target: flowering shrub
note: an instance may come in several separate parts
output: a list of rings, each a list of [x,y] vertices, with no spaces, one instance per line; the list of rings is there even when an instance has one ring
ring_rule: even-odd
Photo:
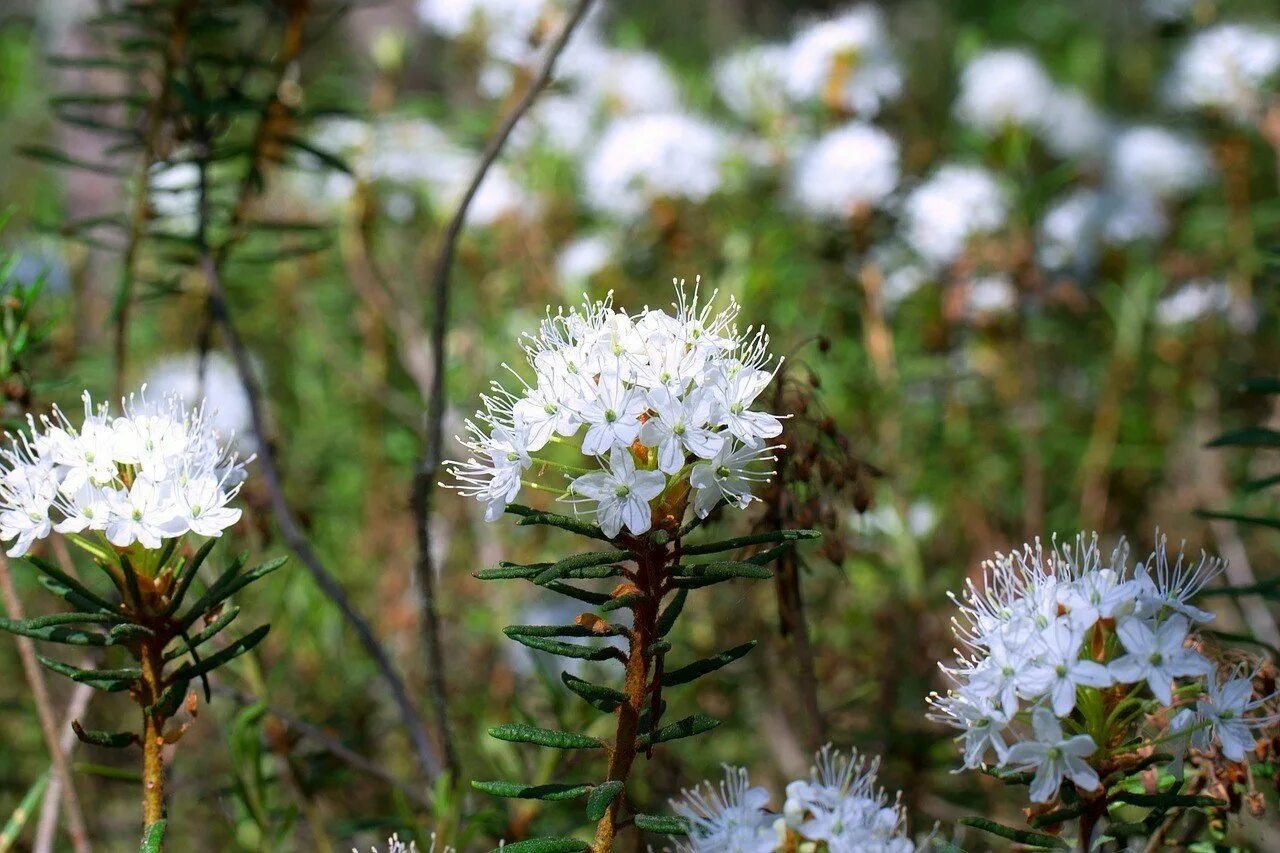
[[[25,556],[37,542],[56,532],[90,556],[111,582],[105,593],[77,579],[70,564],[58,567],[38,556],[27,556],[45,588],[62,598],[74,610],[20,621],[0,619],[0,629],[49,643],[124,651],[136,665],[106,669],[85,669],[42,656],[39,661],[54,672],[106,692],[128,692],[143,711],[143,733],[88,731],[73,721],[74,732],[82,741],[103,748],[143,747],[143,802],[147,849],[159,849],[165,829],[164,749],[178,743],[197,712],[197,696],[187,691],[194,680],[201,681],[209,698],[208,673],[255,647],[268,633],[265,625],[205,656],[196,650],[219,635],[239,614],[227,600],[241,589],[283,565],[283,558],[244,572],[246,556],[239,556],[183,610],[200,570],[221,534],[240,519],[241,510],[231,506],[245,477],[245,465],[217,431],[202,402],[187,410],[176,395],[155,402],[143,393],[122,401],[122,413],[114,418],[106,405],[95,406],[85,391],[83,419],[74,422],[58,409],[38,420],[28,415],[28,431],[9,437],[9,447],[0,452],[0,538],[12,541],[9,556]],[[167,724],[184,709],[189,719],[172,727]],[[194,550],[196,536],[208,540]]]
[[[1210,659],[1196,629],[1214,617],[1191,602],[1222,569],[1221,561],[1203,556],[1198,560],[1168,556],[1163,540],[1147,561],[1130,569],[1128,547],[1122,542],[1106,557],[1096,538],[1081,534],[1073,544],[1046,549],[1038,542],[1010,555],[998,555],[986,565],[981,586],[972,582],[958,601],[955,635],[960,644],[956,666],[943,669],[955,686],[946,696],[931,698],[936,718],[959,729],[966,768],[987,768],[986,761],[1028,783],[1033,804],[1066,804],[1033,825],[1055,825],[1080,816],[1082,845],[1089,839],[1115,798],[1114,783],[1144,768],[1162,766],[1179,776],[1187,747],[1207,750],[1215,746],[1228,761],[1240,762],[1254,745],[1253,731],[1275,724],[1277,717],[1266,710],[1280,694],[1254,697],[1251,680],[1237,666],[1224,670]],[[1164,805],[1201,805],[1177,800],[1176,789]]]
[[[474,782],[475,788],[503,797],[558,800],[586,798],[586,815],[596,823],[594,852],[612,851],[617,830],[627,822],[644,831],[683,832],[689,827],[679,819],[643,814],[623,815],[624,793],[636,759],[650,755],[654,746],[705,733],[720,722],[699,713],[663,725],[663,690],[689,683],[747,654],[754,641],[672,669],[666,665],[671,633],[690,591],[737,578],[769,579],[767,565],[798,539],[817,537],[813,531],[774,531],[718,542],[690,544],[685,540],[718,506],[746,507],[754,500],[753,485],[769,480],[773,449],[766,441],[782,432],[778,417],[752,407],[774,376],[767,335],[760,329],[737,330],[734,302],[718,313],[679,287],[673,314],[647,308],[634,315],[615,309],[609,299],[550,315],[524,344],[535,377],[514,394],[496,382],[475,419],[467,423],[469,460],[448,463],[457,490],[484,503],[490,522],[506,511],[521,516],[521,523],[554,526],[612,545],[612,550],[573,555],[549,564],[505,564],[476,573],[481,580],[524,579],[597,610],[580,613],[570,625],[512,625],[503,632],[517,643],[560,657],[619,662],[626,668],[623,689],[592,683],[566,671],[560,677],[566,687],[596,710],[616,716],[613,740],[519,723],[495,726],[489,733],[498,739],[566,750],[605,750],[609,756],[606,778],[602,782],[532,786],[510,781]],[[512,503],[525,486],[552,494],[574,514],[550,514]],[[686,557],[718,554],[761,543],[782,543],[747,559],[684,563]],[[582,850],[582,844],[566,837],[530,840],[528,850]],[[564,639],[588,637],[625,639],[626,647],[578,645]],[[569,581],[620,578],[608,595]],[[554,446],[573,451],[572,463],[550,457]],[[632,612],[629,625],[608,615],[623,609]]]
[[[782,815],[767,810],[769,795],[765,789],[751,786],[746,769],[725,766],[725,779],[716,786],[708,782],[685,792],[682,800],[673,803],[673,809],[690,824],[688,839],[676,845],[679,853],[777,853],[799,849],[869,853],[910,853],[917,848],[906,832],[904,809],[895,801],[891,803],[877,783],[879,760],[868,761],[854,752],[846,756],[828,746],[819,751],[810,778],[788,783]]]

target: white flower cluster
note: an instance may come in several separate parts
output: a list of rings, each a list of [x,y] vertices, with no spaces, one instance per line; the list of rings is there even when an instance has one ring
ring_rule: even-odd
[[[798,158],[792,181],[794,195],[801,207],[815,214],[841,220],[850,218],[855,212],[880,206],[896,188],[899,178],[899,152],[897,142],[884,131],[870,124],[854,121],[827,133]]]
[[[961,730],[965,767],[975,768],[993,756],[998,767],[1034,772],[1029,795],[1034,802],[1050,802],[1066,778],[1085,791],[1098,788],[1096,765],[1114,744],[1130,744],[1157,720],[1170,718],[1164,738],[1182,733],[1204,749],[1214,740],[1230,760],[1239,760],[1253,741],[1247,731],[1275,720],[1252,714],[1269,700],[1257,700],[1233,678],[1222,684],[1215,679],[1215,665],[1194,648],[1195,627],[1214,618],[1190,602],[1223,568],[1217,559],[1188,560],[1180,552],[1171,563],[1163,541],[1147,561],[1130,570],[1128,548],[1122,541],[1106,559],[1096,538],[1081,534],[1072,545],[1045,549],[1040,542],[986,563],[981,587],[971,581],[959,600],[954,632],[961,646],[956,666],[942,668],[955,686],[946,696],[933,696],[934,718]],[[1100,692],[1107,687],[1111,696],[1137,700],[1144,714],[1106,716],[1111,707]],[[1101,744],[1088,732],[1104,734]]]
[[[764,788],[751,786],[746,769],[725,766],[725,779],[714,787],[709,781],[684,793],[683,799],[671,803],[675,812],[689,822],[691,829],[687,839],[676,846],[679,853],[768,853],[812,848],[819,843],[832,853],[912,853],[917,847],[906,834],[905,811],[897,801],[891,802],[877,782],[879,760],[869,761],[853,752],[848,757],[826,745],[818,754],[810,778],[788,783],[782,815],[767,810],[770,796]]]
[[[188,410],[175,395],[158,402],[149,400],[144,391],[122,402],[123,415],[112,417],[106,405],[94,406],[87,391],[83,396],[84,419],[77,427],[56,407],[51,417],[28,418],[29,432],[9,436],[9,446],[0,452],[0,540],[14,540],[7,553],[12,556],[24,555],[35,541],[54,532],[100,536],[115,547],[161,548],[162,541],[192,533],[213,538],[238,521],[241,511],[230,506],[244,479],[244,465],[213,428],[213,419],[202,404]]]
[[[874,117],[885,103],[893,101],[901,94],[903,82],[902,72],[893,54],[882,13],[873,5],[859,5],[831,18],[815,22],[800,30],[788,47],[785,84],[791,97],[799,102],[816,101],[866,117]]]
[[[902,238],[922,259],[935,268],[942,267],[956,260],[973,236],[995,232],[1004,225],[1009,211],[1008,195],[994,175],[981,167],[949,164],[941,167],[927,180],[915,189],[904,202],[902,214]]]
[[[1221,24],[1194,36],[1179,55],[1166,83],[1168,97],[1172,105],[1188,109],[1204,109],[1217,111],[1232,120],[1246,125],[1259,119],[1269,87],[1273,88],[1280,69],[1280,33],[1259,29],[1243,24]]]
[[[734,323],[740,307],[733,301],[718,313],[678,285],[674,313],[646,308],[634,315],[613,308],[612,297],[548,315],[536,334],[526,336],[525,349],[535,377],[516,395],[496,382],[461,442],[474,454],[467,460],[446,463],[458,492],[487,504],[486,519],[494,521],[517,496],[530,469],[560,468],[570,480],[565,489],[553,489],[579,513],[588,514],[612,538],[624,528],[635,536],[651,529],[653,500],[688,482],[695,512],[703,518],[721,501],[743,508],[753,500],[752,486],[769,478],[774,448],[766,442],[782,433],[780,420],[753,406],[776,372],[763,329],[738,330]],[[571,446],[590,459],[592,468],[533,456],[553,444]],[[546,482],[531,485],[548,490]]]

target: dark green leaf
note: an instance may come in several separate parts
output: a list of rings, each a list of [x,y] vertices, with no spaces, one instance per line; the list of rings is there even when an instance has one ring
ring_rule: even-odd
[[[599,527],[572,517],[558,514],[537,511],[525,506],[513,504],[507,507],[505,511],[521,517],[518,526],[539,525],[544,525],[556,527],[577,534],[604,541],[611,541]]]
[[[296,136],[287,136],[279,140],[285,145],[300,150],[313,157],[325,166],[347,174],[352,174],[350,166],[339,156]]]
[[[1257,516],[1251,516],[1234,513],[1203,510],[1196,510],[1194,514],[1199,517],[1209,519],[1217,519],[1233,521],[1240,523],[1276,529],[1280,529],[1280,518]]]
[[[122,177],[127,173],[119,168],[106,163],[97,163],[75,158],[50,146],[38,145],[28,145],[17,148],[19,154],[33,160],[58,167],[87,171],[114,177]]]
[[[76,681],[107,692],[119,692],[129,689],[142,678],[142,670],[135,668],[128,668],[113,670],[86,670],[42,656],[37,656],[39,661],[50,670]]]
[[[561,679],[568,689],[598,710],[607,713],[613,712],[621,704],[628,701],[625,694],[615,689],[591,683],[576,677],[566,672],[562,672]]]
[[[200,547],[189,562],[178,570],[182,572],[172,593],[170,602],[165,611],[165,615],[171,615],[180,607],[191,584],[197,575],[201,566],[215,545],[218,540],[211,538]]]
[[[715,553],[733,550],[751,545],[782,541],[789,542],[821,538],[820,531],[809,529],[787,530],[773,531],[743,536],[717,542],[688,546],[684,547],[684,554],[691,556]]]
[[[601,783],[591,791],[586,808],[586,815],[589,820],[596,821],[603,819],[613,801],[617,798],[624,788],[624,782],[616,780]]]
[[[588,590],[584,590],[569,584],[558,582],[545,584],[544,588],[555,593],[595,606],[603,606],[611,600],[607,593],[600,593]]]
[[[688,831],[688,825],[683,819],[678,817],[641,814],[637,814],[633,816],[633,824],[639,829],[650,832],[671,835],[686,835]]]
[[[263,625],[198,663],[188,663],[179,668],[173,675],[173,679],[191,679],[209,672],[217,668],[252,649],[264,639],[270,630],[270,625]]]
[[[765,580],[773,578],[773,574],[771,570],[761,565],[744,561],[718,561],[709,563],[678,566],[674,574],[678,578],[721,579],[744,578]]]
[[[529,743],[559,749],[595,749],[604,746],[598,739],[581,734],[544,729],[525,724],[504,724],[489,729],[489,735],[496,739],[512,742]]]
[[[670,632],[684,607],[688,596],[688,591],[681,589],[676,594],[671,601],[662,611],[657,621],[657,633],[659,637],[663,637]]]
[[[1048,835],[1007,827],[985,818],[974,816],[961,818],[959,822],[963,825],[969,826],[1012,841],[1038,849],[1070,849],[1069,845],[1061,839]]]
[[[671,687],[690,682],[704,675],[722,668],[750,652],[756,646],[756,641],[750,641],[712,656],[664,673],[661,684],[665,687]]]
[[[215,604],[224,601],[248,585],[277,570],[287,562],[288,557],[282,557],[265,562],[220,588],[205,594],[182,621],[183,629],[188,628],[201,616]],[[206,603],[206,597],[213,599]]]
[[[556,801],[577,799],[587,795],[592,789],[591,784],[550,784],[529,786],[507,781],[472,781],[472,788],[496,797]]]
[[[95,611],[99,610],[115,615],[116,607],[49,562],[38,556],[29,555],[24,559],[48,579],[57,583],[57,587],[44,584],[48,588],[68,601],[72,601],[62,590],[73,592],[81,601],[88,602],[88,606],[76,605],[87,611]]]
[[[496,567],[481,569],[473,572],[473,577],[483,580],[532,579],[551,566],[551,563],[539,563],[524,565],[503,562]]]
[[[1113,795],[1113,799],[1132,805],[1150,808],[1155,808],[1167,810],[1173,808],[1188,808],[1199,807],[1222,808],[1228,805],[1225,801],[1209,796],[1186,795],[1174,793],[1167,793],[1147,794],[1122,791]]]
[[[193,651],[216,635],[235,620],[240,612],[240,607],[232,607],[201,631],[183,643],[180,647],[170,650],[164,654],[164,660],[171,661],[189,652]]]
[[[507,635],[510,639],[536,650],[559,656],[586,660],[601,661],[612,659],[626,660],[624,654],[612,645],[584,645],[569,643],[545,637],[529,636],[517,633],[510,633],[508,628]]]
[[[1269,377],[1256,377],[1246,380],[1243,384],[1243,390],[1248,393],[1267,394],[1280,394],[1280,379]]]
[[[565,837],[547,837],[527,840],[505,845],[501,848],[496,848],[490,853],[584,853],[590,849],[588,844],[576,839]]]
[[[652,745],[702,734],[719,726],[721,721],[703,714],[695,714],[663,727],[651,733],[639,736],[636,740],[637,747],[646,748]]]
[[[610,598],[600,606],[603,612],[610,612],[631,607],[636,603],[644,599],[645,595],[640,592],[633,592]]]
[[[1271,448],[1280,447],[1280,431],[1273,430],[1262,427],[1249,427],[1242,429],[1228,432],[1209,442],[1206,446],[1211,447],[1242,447]]]
[[[78,721],[73,721],[71,725],[76,737],[82,742],[87,744],[105,748],[120,749],[139,744],[139,737],[132,733],[112,733],[101,731],[85,730]]]
[[[569,577],[571,572],[575,571],[634,559],[635,555],[631,551],[615,550],[616,551],[592,552],[570,556],[556,562],[535,577],[534,583],[541,586],[553,581]]]
[[[585,638],[615,636],[620,636],[624,634],[623,630],[615,626],[606,626],[602,623],[603,632],[582,625],[515,625],[504,628],[503,632],[509,636],[516,634],[532,637],[562,637]]]
[[[154,704],[146,708],[147,713],[155,713],[164,718],[171,717],[176,713],[187,694],[190,682],[186,679],[181,679],[169,685]]]

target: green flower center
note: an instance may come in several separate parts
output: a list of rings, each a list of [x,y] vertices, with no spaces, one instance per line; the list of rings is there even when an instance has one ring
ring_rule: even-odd
[[[605,420],[610,423],[616,422],[618,416],[615,410],[610,409],[606,409],[604,413]]]
[[[615,490],[615,495],[619,498],[626,498],[631,492],[631,488],[624,484],[619,484]]]
[[[731,471],[728,466],[722,465],[717,467],[715,472],[717,477],[722,478],[727,478],[731,475]]]
[[[1153,665],[1158,666],[1162,664],[1163,660],[1163,656],[1160,652],[1156,652],[1151,654],[1149,658],[1149,662]]]

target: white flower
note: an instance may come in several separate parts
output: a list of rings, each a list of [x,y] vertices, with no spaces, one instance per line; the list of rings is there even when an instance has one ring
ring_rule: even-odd
[[[1100,785],[1099,776],[1085,761],[1098,747],[1090,736],[1082,734],[1065,739],[1059,722],[1048,709],[1036,708],[1031,719],[1035,739],[1014,744],[1007,755],[1007,764],[1020,770],[1036,770],[1030,789],[1030,797],[1033,802],[1049,802],[1057,793],[1063,779],[1070,779],[1080,790],[1093,791]]]
[[[1136,594],[1136,608],[1139,615],[1157,619],[1165,608],[1180,614],[1197,623],[1206,623],[1213,620],[1213,614],[1191,605],[1190,601],[1225,569],[1222,559],[1212,558],[1202,552],[1198,561],[1187,559],[1181,549],[1172,564],[1169,559],[1166,537],[1162,534],[1158,538],[1157,546],[1146,562],[1138,566],[1135,572],[1133,584]]]
[[[903,211],[903,235],[908,244],[925,260],[936,266],[945,266],[960,256],[972,236],[993,232],[1004,225],[1008,212],[1008,197],[991,174],[978,166],[944,165],[907,197]]]
[[[778,840],[773,825],[775,817],[765,810],[769,800],[768,792],[759,787],[752,787],[746,770],[725,765],[725,779],[717,787],[706,781],[696,788],[684,790],[682,799],[671,802],[672,809],[692,825],[687,840],[677,844],[682,853],[774,853]]]
[[[722,500],[743,509],[754,499],[751,490],[754,483],[768,481],[774,472],[758,470],[757,463],[777,461],[771,452],[774,448],[744,445],[732,450],[727,442],[712,460],[695,464],[690,475],[690,483],[695,490],[695,510],[699,517],[706,517],[717,504]]]
[[[890,804],[887,796],[877,783],[878,759],[869,761],[855,751],[846,757],[827,744],[819,752],[810,779],[794,781],[787,786],[784,813],[788,824],[807,842],[824,842],[832,853],[854,853],[858,851],[882,851],[886,853],[909,853],[916,848],[905,833],[905,812],[898,803]]]
[[[225,529],[235,524],[241,516],[241,509],[226,506],[235,497],[237,489],[226,490],[224,483],[211,474],[202,474],[188,479],[178,485],[174,508],[178,521],[191,532],[201,536],[216,537]]]
[[[978,319],[1007,314],[1017,305],[1017,292],[1010,278],[1002,273],[971,278],[966,284],[964,291],[964,312],[971,318]]]
[[[1172,199],[1194,191],[1206,182],[1211,172],[1209,155],[1199,142],[1185,135],[1156,126],[1144,125],[1123,130],[1113,141],[1110,152],[1110,176],[1117,186],[1129,191],[1151,194],[1161,199]]]
[[[136,541],[149,550],[161,548],[161,539],[181,532],[182,525],[178,518],[172,501],[148,479],[138,478],[128,490],[113,490],[106,495],[111,516],[106,527],[106,536],[111,543],[119,547],[128,547]]]
[[[682,400],[673,395],[666,387],[659,387],[649,393],[649,404],[655,413],[642,426],[639,437],[644,445],[658,449],[657,465],[660,470],[668,474],[675,474],[684,466],[687,452],[704,459],[714,458],[724,445],[724,437],[708,428],[711,416],[711,401],[706,393],[696,393]]]
[[[903,78],[886,33],[882,14],[875,6],[859,5],[831,19],[816,22],[799,31],[790,45],[787,65],[786,86],[792,98],[800,102],[820,101],[833,108],[850,111],[868,118],[874,117],[884,104],[897,98],[902,90]]]
[[[628,116],[616,120],[608,127],[583,166],[583,184],[587,203],[600,212],[621,219],[631,219],[642,215],[655,200],[682,199],[702,203],[720,188],[723,179],[721,165],[726,152],[725,140],[718,129],[689,114],[669,112]]]
[[[759,45],[738,50],[719,61],[714,70],[714,82],[721,99],[739,117],[747,121],[767,120],[786,112],[788,108],[786,97],[786,79],[788,60],[788,49],[781,45]]]
[[[188,406],[198,404],[200,400],[206,400],[207,416],[213,429],[225,440],[230,441],[247,450],[252,450],[254,443],[250,403],[235,365],[223,353],[213,352],[207,353],[202,366],[199,354],[192,352],[164,358],[148,370],[145,384],[150,394],[162,399],[175,396]]]
[[[750,409],[757,397],[773,379],[773,373],[751,368],[744,368],[730,375],[717,376],[711,387],[711,394],[717,405],[717,423],[725,427],[728,432],[746,444],[755,445],[765,439],[775,437],[782,433],[782,424],[774,414]]]
[[[1280,70],[1280,33],[1258,29],[1244,24],[1221,24],[1196,34],[1178,56],[1165,87],[1172,105],[1185,108],[1217,110],[1236,123],[1248,124],[1256,121],[1265,104],[1267,90]]]
[[[595,234],[576,239],[562,248],[556,262],[557,274],[562,281],[568,284],[580,285],[607,267],[614,257],[616,249],[613,241],[610,237],[600,234]]]
[[[1234,330],[1245,332],[1255,327],[1257,322],[1257,309],[1247,300],[1237,299],[1226,281],[1211,279],[1194,279],[1183,284],[1171,293],[1161,298],[1155,306],[1154,320],[1158,325],[1168,328],[1183,326],[1215,317],[1224,317]]]
[[[860,209],[879,207],[896,187],[899,177],[899,154],[897,142],[885,132],[869,124],[854,121],[827,133],[809,148],[801,152],[792,174],[792,192],[802,209],[818,217],[840,219],[848,218]]]
[[[1132,617],[1121,620],[1116,631],[1127,653],[1111,662],[1109,668],[1117,683],[1133,684],[1145,681],[1156,698],[1166,706],[1172,702],[1172,683],[1175,677],[1205,675],[1213,666],[1198,653],[1184,646],[1189,630],[1189,621],[1179,613],[1153,628],[1140,618]]]
[[[560,76],[574,83],[589,114],[598,112],[611,118],[651,113],[665,113],[680,110],[681,98],[677,82],[661,58],[652,53],[636,50],[615,49],[586,38],[575,46],[576,37],[557,64]]]
[[[1069,715],[1075,706],[1077,687],[1081,685],[1098,688],[1110,686],[1112,678],[1106,667],[1095,661],[1081,658],[1080,654],[1084,639],[1083,633],[1058,623],[1044,635],[1045,651],[1028,671],[1024,680],[1030,693],[1048,696],[1054,713],[1061,718]]]
[[[931,719],[961,730],[962,734],[956,737],[963,742],[964,767],[975,768],[984,763],[989,749],[995,750],[997,761],[1003,766],[1007,758],[1008,748],[1006,733],[1010,724],[1010,717],[998,703],[993,703],[987,696],[962,690],[953,692],[944,697],[933,694],[928,700],[935,710],[928,715]]]
[[[1048,107],[1053,94],[1052,82],[1037,59],[1026,51],[1015,49],[1000,49],[981,53],[968,62],[961,74],[959,95],[955,108],[956,115],[961,121],[987,133],[997,133],[1008,127],[1030,127],[1039,122]]]
[[[1247,754],[1255,749],[1257,743],[1252,730],[1276,724],[1276,714],[1252,715],[1254,711],[1276,700],[1275,694],[1257,699],[1253,699],[1253,676],[1236,671],[1236,677],[1219,684],[1215,677],[1208,680],[1206,696],[1197,702],[1196,708],[1199,720],[1210,723],[1212,735],[1216,737],[1224,757],[1231,761],[1244,762]]]
[[[615,446],[610,454],[608,470],[584,474],[573,480],[572,489],[574,493],[596,501],[596,521],[607,536],[613,539],[624,525],[633,535],[639,535],[651,528],[652,514],[648,502],[658,496],[665,488],[666,479],[661,472],[637,470],[632,456],[628,451]]]
[[[602,375],[592,394],[574,414],[589,426],[582,444],[583,453],[602,456],[618,445],[629,446],[638,437],[641,424],[638,418],[646,410],[646,402],[643,395],[633,388],[627,386],[618,373]]]
[[[1047,149],[1056,156],[1066,159],[1094,159],[1102,154],[1110,133],[1109,123],[1107,119],[1081,91],[1068,87],[1060,87],[1053,91],[1038,120],[1037,134]]]

